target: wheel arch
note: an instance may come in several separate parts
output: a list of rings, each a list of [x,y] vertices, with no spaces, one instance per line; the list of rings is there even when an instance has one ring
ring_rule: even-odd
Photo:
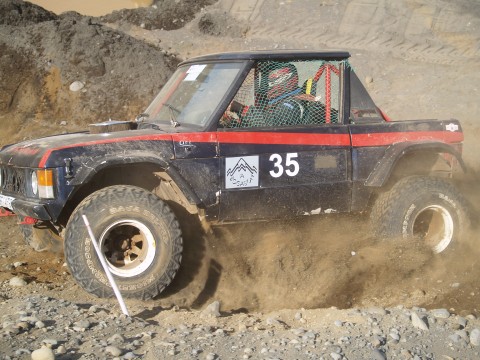
[[[372,172],[366,180],[364,185],[370,187],[383,187],[394,182],[402,177],[416,175],[424,175],[434,173],[439,176],[450,177],[455,170],[458,162],[463,172],[466,172],[466,166],[459,151],[449,144],[438,142],[422,142],[418,143],[401,143],[395,144],[389,147]]]
[[[178,172],[164,160],[148,156],[128,159],[117,157],[104,158],[94,166],[90,163],[87,170],[85,166],[76,174],[74,179],[71,183],[74,187],[67,200],[58,218],[59,224],[66,224],[71,214],[81,201],[92,193],[108,186],[117,185],[131,185],[139,187],[154,193],[167,202],[175,202],[185,208],[191,213],[196,213],[201,202],[197,195]]]

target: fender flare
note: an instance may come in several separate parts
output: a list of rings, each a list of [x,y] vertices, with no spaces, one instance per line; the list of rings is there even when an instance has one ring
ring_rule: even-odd
[[[147,163],[157,165],[165,171],[183,193],[188,202],[193,205],[198,206],[202,202],[190,186],[174,167],[170,166],[169,162],[161,158],[150,153],[136,153],[129,156],[121,156],[115,155],[90,158],[85,160],[77,170],[73,179],[68,182],[68,184],[74,187],[83,185],[87,183],[98,173],[103,170],[116,165],[129,165],[143,163]]]
[[[391,174],[398,162],[404,155],[417,151],[428,151],[438,153],[447,153],[452,154],[456,158],[464,172],[468,171],[459,151],[458,153],[451,145],[440,142],[424,142],[405,142],[393,144],[387,148],[383,157],[379,161],[369,176],[365,181],[364,185],[371,187],[382,187],[390,177]]]

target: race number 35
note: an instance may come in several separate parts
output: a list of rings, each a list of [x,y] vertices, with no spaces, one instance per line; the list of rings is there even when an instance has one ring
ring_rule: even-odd
[[[300,167],[296,158],[298,158],[298,153],[287,153],[285,160],[285,165],[283,165],[283,160],[281,154],[272,154],[269,159],[269,161],[273,162],[274,169],[269,172],[272,177],[277,178],[283,175],[284,171],[290,177],[296,176],[299,172]]]

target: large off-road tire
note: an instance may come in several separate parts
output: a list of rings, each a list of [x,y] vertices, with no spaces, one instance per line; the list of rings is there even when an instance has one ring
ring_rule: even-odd
[[[39,222],[35,224],[25,224],[24,222],[25,218],[21,216],[18,216],[19,222],[19,227],[22,234],[26,243],[36,251],[38,252],[49,251],[57,253],[61,253],[63,249],[63,239],[54,228],[49,223]]]
[[[109,297],[114,294],[92,244],[88,231],[83,221],[82,215],[86,216],[105,259],[119,289],[123,296],[132,298],[149,299],[158,295],[171,282],[180,266],[183,247],[180,228],[175,216],[166,204],[154,194],[138,187],[121,185],[108,187],[93,193],[82,201],[74,211],[66,227],[65,244],[65,254],[67,265],[78,284],[88,292],[99,297]]]
[[[461,242],[467,231],[470,224],[468,207],[463,197],[452,184],[442,178],[423,176],[413,176],[402,179],[387,192],[380,194],[372,209],[371,216],[373,230],[378,237],[387,238],[419,239],[435,253],[441,253]]]

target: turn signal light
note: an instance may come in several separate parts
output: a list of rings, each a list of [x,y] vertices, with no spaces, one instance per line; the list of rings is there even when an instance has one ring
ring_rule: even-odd
[[[47,169],[42,169],[37,171],[38,187],[38,193],[40,198],[54,198],[53,179],[53,170]]]

